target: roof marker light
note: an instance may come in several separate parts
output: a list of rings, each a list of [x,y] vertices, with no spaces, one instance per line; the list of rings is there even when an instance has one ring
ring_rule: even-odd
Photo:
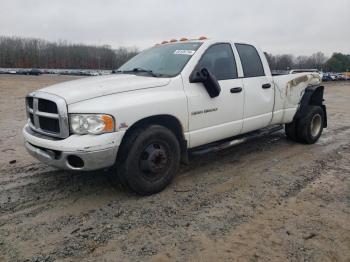
[[[172,39],[169,41],[170,43],[177,42],[177,40],[176,39]]]
[[[198,40],[207,40],[208,38],[204,36],[201,36],[201,38],[200,36]]]
[[[178,41],[187,41],[188,39],[184,37],[183,37]]]
[[[167,41],[162,41],[161,44],[165,44],[169,42]]]

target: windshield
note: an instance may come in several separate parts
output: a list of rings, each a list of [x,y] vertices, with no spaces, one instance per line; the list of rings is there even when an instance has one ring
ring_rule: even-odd
[[[131,59],[119,68],[116,72],[123,73],[150,73],[149,75],[153,76],[168,77],[172,77],[178,75],[202,43],[198,42],[188,42],[184,43],[179,43],[159,45],[146,50]]]

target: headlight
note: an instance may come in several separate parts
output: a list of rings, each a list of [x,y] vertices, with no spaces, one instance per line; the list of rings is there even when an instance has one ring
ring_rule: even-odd
[[[113,117],[109,115],[99,114],[70,114],[70,128],[73,133],[78,134],[101,134],[115,131],[115,125]]]

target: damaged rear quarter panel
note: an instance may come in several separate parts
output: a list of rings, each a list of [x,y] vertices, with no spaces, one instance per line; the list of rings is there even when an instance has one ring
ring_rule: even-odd
[[[293,74],[274,77],[274,81],[276,86],[276,90],[275,99],[276,97],[275,106],[275,110],[294,108],[298,107],[298,103],[299,104],[305,89],[307,86],[312,85],[320,84],[321,80],[320,75],[316,73],[301,73],[297,74]]]
[[[306,88],[311,85],[316,85],[321,83],[321,78],[319,74],[315,73],[299,73],[297,74],[291,74],[278,76],[274,76],[273,78],[275,86],[275,99],[274,114],[273,118],[272,123],[287,123],[292,121],[296,111],[299,105]]]

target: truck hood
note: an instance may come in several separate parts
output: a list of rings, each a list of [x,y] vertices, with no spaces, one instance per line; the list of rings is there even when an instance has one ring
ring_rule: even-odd
[[[149,77],[125,74],[115,74],[111,75],[92,77],[56,84],[42,89],[39,91],[50,93],[64,98],[68,104],[72,104],[78,102],[98,97],[117,93],[126,92],[142,89],[152,88],[164,86],[170,82],[170,78],[163,78]]]

